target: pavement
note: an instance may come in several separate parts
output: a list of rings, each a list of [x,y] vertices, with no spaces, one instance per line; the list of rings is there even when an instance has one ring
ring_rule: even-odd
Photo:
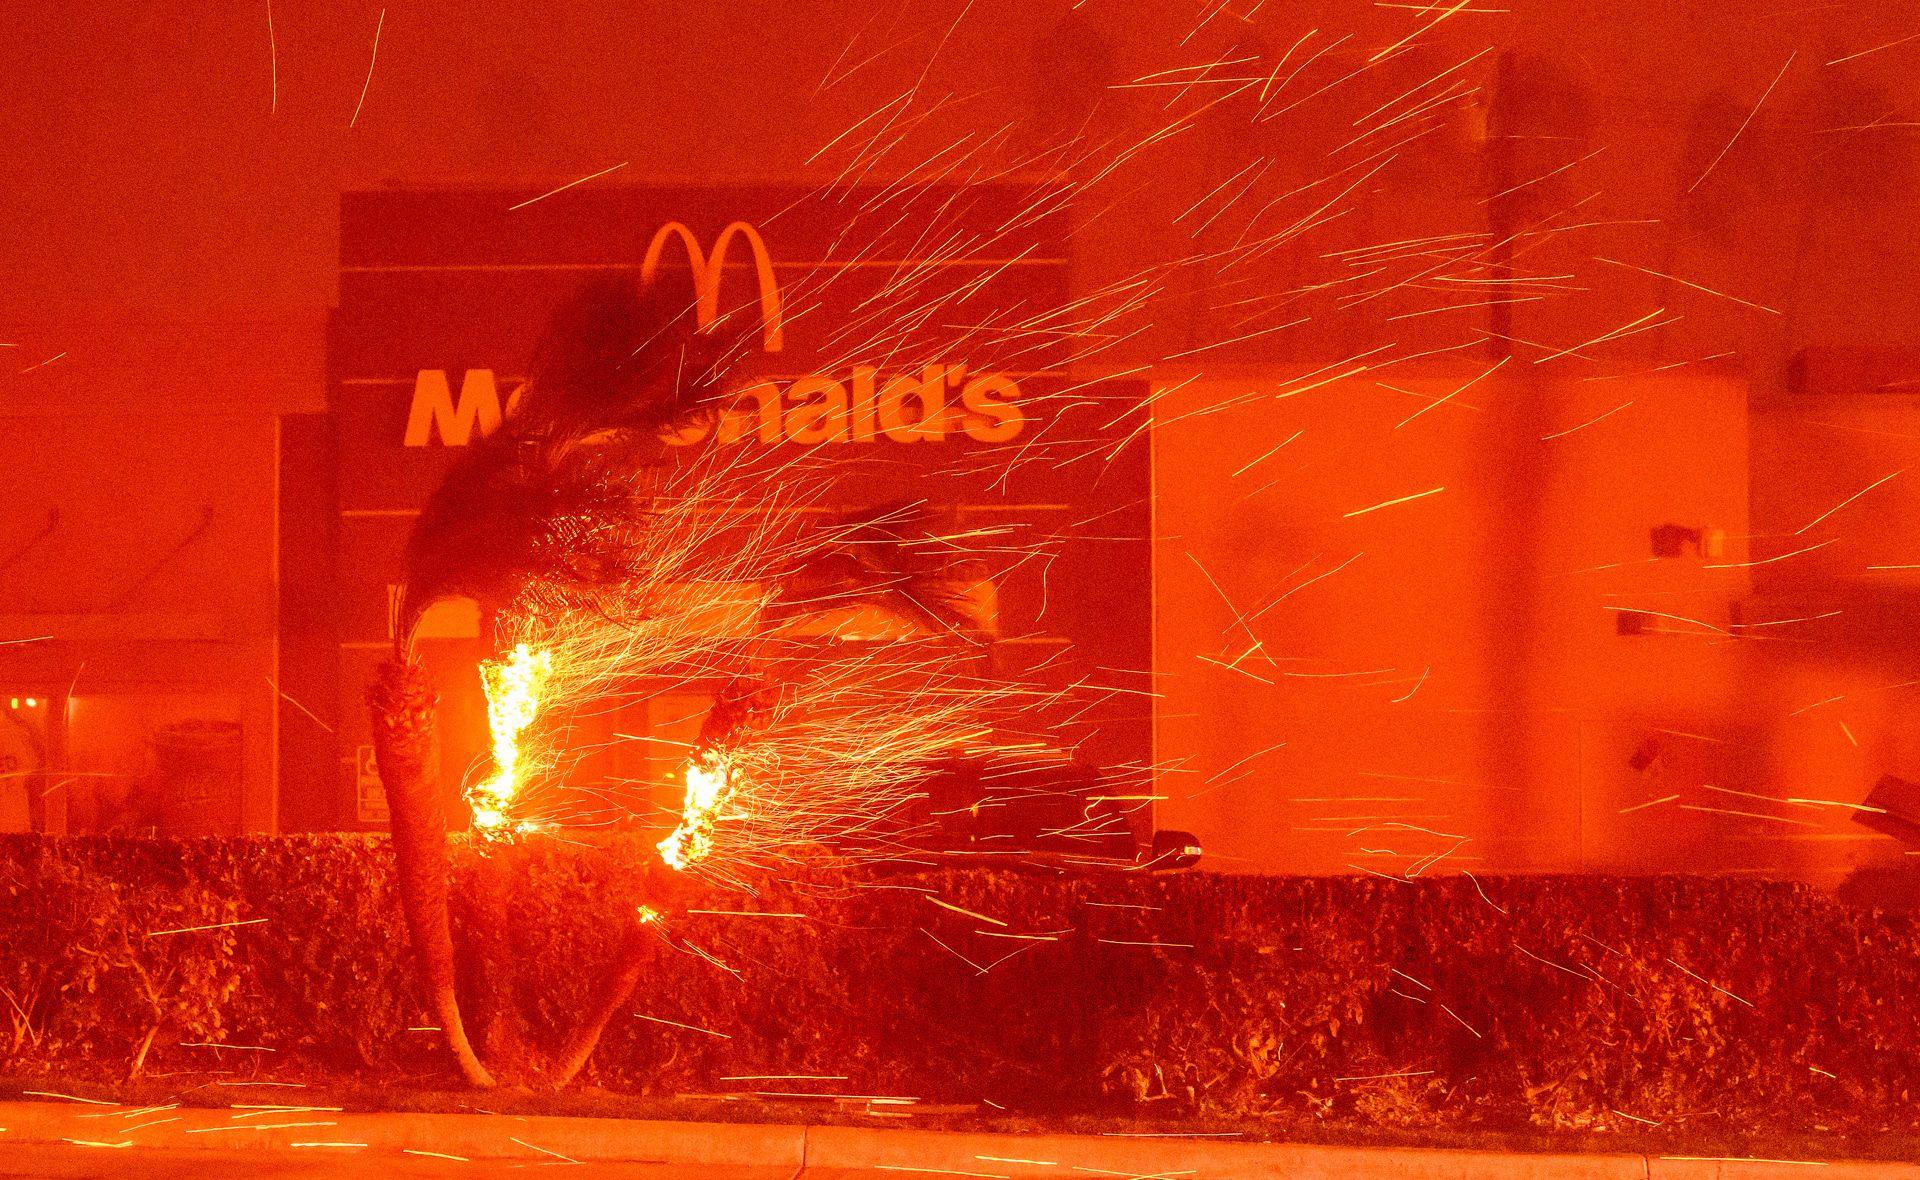
[[[487,1176],[498,1170],[518,1170],[546,1166],[527,1162],[457,1161],[383,1153],[327,1156],[319,1153],[237,1151],[204,1149],[135,1148],[123,1151],[93,1150],[66,1145],[16,1145],[0,1149],[0,1178],[7,1180],[117,1180],[135,1175],[143,1180],[337,1180],[344,1177],[378,1177],[389,1180],[476,1180],[476,1162]],[[615,1180],[788,1180],[795,1175],[792,1169],[714,1167],[709,1165],[600,1162],[570,1169],[568,1176]]]
[[[138,1177],[142,1180],[222,1180],[226,1177],[322,1178],[374,1176],[418,1180],[565,1166],[569,1175],[644,1180],[870,1180],[952,1176],[991,1180],[1127,1178],[1137,1180],[1742,1180],[1887,1180],[1920,1180],[1920,1165],[1888,1162],[1665,1157],[1624,1154],[1559,1155],[1237,1142],[1229,1139],[1164,1135],[1019,1135],[861,1127],[679,1122],[470,1114],[352,1113],[311,1108],[134,1108],[65,1102],[0,1103],[0,1178]]]

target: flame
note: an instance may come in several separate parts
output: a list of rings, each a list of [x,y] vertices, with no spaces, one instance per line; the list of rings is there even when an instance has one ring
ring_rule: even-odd
[[[483,661],[480,667],[491,737],[494,773],[466,793],[476,827],[490,832],[509,825],[508,810],[522,783],[517,778],[520,735],[537,716],[545,687],[553,669],[550,650],[535,650],[522,641],[504,659]]]
[[[706,857],[712,849],[714,828],[719,818],[719,812],[731,795],[732,789],[728,768],[723,756],[709,751],[689,764],[685,772],[686,794],[680,823],[672,833],[656,845],[664,861],[672,868],[684,870]]]

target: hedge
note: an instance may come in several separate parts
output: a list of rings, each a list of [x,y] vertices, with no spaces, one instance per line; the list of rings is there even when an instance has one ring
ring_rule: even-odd
[[[623,917],[644,901],[667,916],[628,1018],[615,1021],[588,1070],[590,1084],[640,1094],[796,1091],[906,1097],[1044,1111],[1136,1107],[1209,1115],[1363,1119],[1386,1126],[1628,1127],[1628,1120],[1737,1128],[1912,1130],[1920,1091],[1920,929],[1912,917],[1851,908],[1803,886],[1719,878],[1288,878],[1209,875],[1075,877],[975,869],[793,871],[730,893],[628,870],[638,852],[615,838],[454,853],[457,939],[496,948],[511,1019],[495,1025],[549,1047],[561,1042],[615,952]],[[452,1067],[421,1016],[381,838],[331,836],[192,840],[0,838],[0,1071],[96,1078],[222,1070],[301,1079],[449,1081]]]

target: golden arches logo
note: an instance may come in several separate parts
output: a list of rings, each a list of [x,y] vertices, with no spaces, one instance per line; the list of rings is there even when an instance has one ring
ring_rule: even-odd
[[[751,225],[737,220],[727,225],[715,239],[711,255],[704,253],[695,234],[684,224],[676,221],[663,224],[654,234],[642,263],[642,281],[651,282],[656,274],[662,254],[668,242],[677,238],[682,244],[689,260],[696,296],[696,320],[701,330],[710,327],[719,316],[719,300],[728,249],[736,235],[743,237],[753,254],[760,296],[763,347],[768,353],[781,352],[784,342],[781,299],[777,278],[763,239]]]

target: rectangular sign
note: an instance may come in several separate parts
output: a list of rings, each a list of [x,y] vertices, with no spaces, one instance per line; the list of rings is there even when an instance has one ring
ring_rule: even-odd
[[[359,823],[382,826],[387,824],[389,817],[387,797],[378,769],[373,744],[362,744],[356,747],[354,761],[355,783],[355,814]]]
[[[835,509],[924,500],[961,531],[998,538],[988,549],[1000,622],[991,667],[1055,684],[1105,683],[1128,690],[1062,721],[1062,739],[1105,766],[1151,762],[1150,435],[1144,430],[1144,382],[1090,380],[1051,363],[1069,350],[1033,347],[1020,325],[1070,303],[1066,216],[1041,187],[1007,184],[918,190],[908,203],[892,185],[850,190],[829,198],[802,187],[604,187],[512,210],[532,192],[462,189],[352,193],[343,200],[340,305],[331,327],[331,412],[335,426],[340,655],[339,722],[343,742],[366,741],[364,690],[388,646],[389,596],[413,519],[461,449],[500,424],[550,312],[592,278],[614,272],[638,282],[667,267],[691,278],[697,318],[744,324],[752,349],[726,413],[682,442],[703,446],[818,448],[846,461],[831,490]],[[422,643],[430,664],[441,660],[443,771],[452,785],[485,747],[484,711],[473,666],[485,643],[445,629]],[[1067,464],[1048,459],[1056,442],[1073,439],[1095,459]],[[1016,549],[1045,549],[1045,562],[1017,560]]]

